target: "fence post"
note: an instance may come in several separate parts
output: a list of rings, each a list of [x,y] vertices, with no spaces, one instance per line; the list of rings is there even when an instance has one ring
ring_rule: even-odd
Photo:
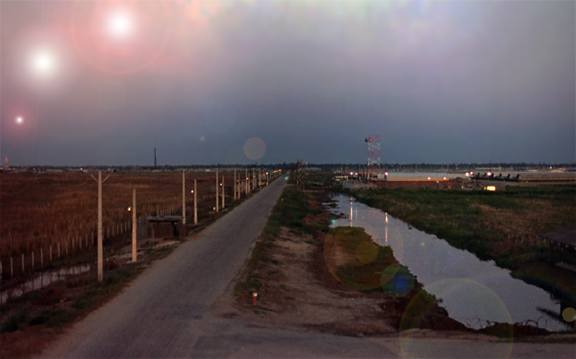
[[[22,269],[22,274],[24,274],[25,270],[25,262],[24,264],[25,257],[23,253],[22,253],[21,257],[22,261],[21,259]]]

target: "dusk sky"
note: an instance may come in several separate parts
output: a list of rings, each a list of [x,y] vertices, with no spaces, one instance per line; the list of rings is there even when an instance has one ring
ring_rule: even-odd
[[[66,1],[0,0],[0,155],[14,165],[153,165],[153,148],[157,149],[158,165],[279,163],[303,160],[312,163],[366,163],[366,136],[381,135],[381,163],[452,163],[495,162],[571,163],[576,162],[576,1],[569,0],[522,1],[510,0],[220,0]]]

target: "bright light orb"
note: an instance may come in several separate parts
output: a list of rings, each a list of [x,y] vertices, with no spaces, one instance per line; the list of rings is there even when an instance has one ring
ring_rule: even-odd
[[[21,124],[25,121],[24,120],[22,116],[18,116],[16,119],[16,123],[19,124]]]
[[[129,37],[132,34],[134,26],[133,20],[131,16],[125,12],[120,11],[112,14],[108,19],[107,28],[110,35],[116,38],[120,38],[121,39]]]
[[[33,56],[32,65],[37,74],[44,75],[49,74],[53,72],[55,68],[55,61],[53,55],[47,52],[39,52]]]

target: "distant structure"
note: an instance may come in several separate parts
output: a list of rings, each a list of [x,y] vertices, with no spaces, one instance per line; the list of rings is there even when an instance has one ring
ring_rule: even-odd
[[[9,169],[9,161],[7,157],[6,157],[4,161],[3,169],[4,171],[8,171]]]
[[[154,148],[154,166],[156,169],[157,165],[156,152],[156,148]]]
[[[371,135],[364,140],[367,144],[367,175],[366,173],[367,180],[377,179],[380,172],[380,135]]]

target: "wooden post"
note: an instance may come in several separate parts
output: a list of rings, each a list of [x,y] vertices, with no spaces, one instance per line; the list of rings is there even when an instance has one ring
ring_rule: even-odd
[[[40,253],[41,265],[41,269],[45,268],[44,267],[43,258],[43,248],[40,248]]]
[[[13,257],[10,257],[10,271],[11,273],[10,277],[13,278],[14,274],[13,261]]]
[[[57,249],[58,259],[62,258],[61,257],[61,243],[59,240],[57,244]]]
[[[34,264],[35,260],[34,251],[31,252],[32,267],[32,271],[36,270],[35,269],[35,262]]]
[[[49,248],[49,258],[51,264],[53,260],[52,248],[52,245],[50,245]]]
[[[23,275],[25,271],[25,262],[24,264],[25,257],[23,253],[21,256],[22,271]]]

